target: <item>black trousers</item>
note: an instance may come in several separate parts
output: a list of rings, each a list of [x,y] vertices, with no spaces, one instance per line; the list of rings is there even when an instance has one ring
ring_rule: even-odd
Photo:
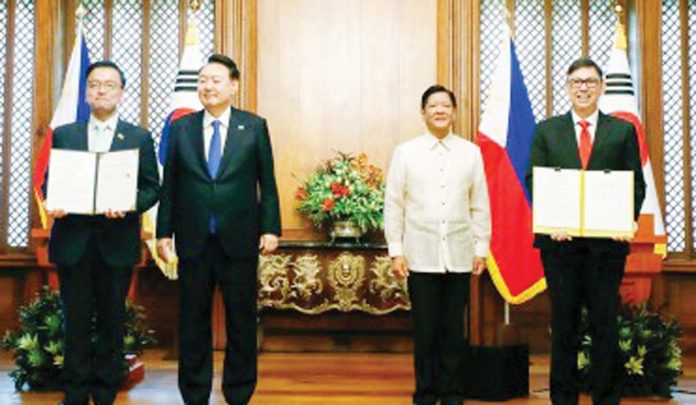
[[[201,256],[181,261],[178,281],[180,298],[179,319],[179,359],[178,382],[182,397],[186,405],[208,404],[212,387],[213,373],[212,338],[211,322],[213,293],[217,285],[220,289],[225,308],[227,340],[222,381],[222,390],[227,403],[235,405],[248,403],[255,389],[257,378],[257,346],[256,337],[257,315],[257,275],[258,257],[238,260],[229,258],[224,252],[217,237],[210,236]]]
[[[620,300],[619,295],[619,288],[624,272],[626,255],[609,252],[596,252],[579,243],[578,248],[562,252],[551,250],[542,250],[541,254],[551,302],[552,351],[551,356],[550,391],[552,402],[556,405],[577,405],[579,392],[577,358],[580,345],[579,326],[582,305],[587,307],[590,332],[592,341],[590,379],[592,386],[592,396],[594,405],[615,405],[620,403],[621,382],[615,378],[617,369],[621,368],[618,344],[618,326],[617,319]]]
[[[408,277],[408,284],[414,332],[414,360],[416,383],[413,401],[418,404],[435,404],[439,399],[444,403],[458,403],[463,401],[465,394],[458,375],[464,354],[464,309],[469,299],[469,273],[452,273],[438,274],[411,272]]]
[[[85,254],[74,267],[58,267],[61,300],[63,308],[65,336],[64,359],[64,391],[66,404],[88,404],[90,394],[95,404],[112,404],[122,381],[123,374],[121,369],[125,314],[125,301],[132,274],[132,267],[112,267],[105,262],[96,245],[92,239],[87,248]],[[92,342],[92,329],[96,329],[96,342]]]

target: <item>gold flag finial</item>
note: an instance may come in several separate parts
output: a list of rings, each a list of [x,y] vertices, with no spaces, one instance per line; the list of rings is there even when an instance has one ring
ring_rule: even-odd
[[[614,0],[612,6],[612,7],[617,19],[615,35],[615,48],[622,50],[627,50],[627,41],[626,28],[623,22],[625,10],[621,0]]]
[[[189,0],[189,5],[191,9],[191,10],[195,12],[199,10],[201,6],[202,0]]]
[[[191,18],[188,22],[185,39],[185,45],[192,45],[197,43],[197,39],[198,31],[197,27],[198,23],[195,18]]]
[[[627,50],[627,39],[625,27],[620,21],[617,21],[616,27],[615,40],[615,48],[622,50]]]

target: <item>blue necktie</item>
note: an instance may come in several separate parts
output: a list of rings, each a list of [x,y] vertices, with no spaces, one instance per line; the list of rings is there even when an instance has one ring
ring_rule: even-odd
[[[221,148],[220,121],[215,120],[212,122],[213,132],[209,146],[207,166],[209,174],[213,180],[216,178],[220,164],[221,158]],[[211,234],[216,234],[217,223],[215,215],[211,213],[209,220],[209,230]]]
[[[208,154],[208,158],[207,165],[210,176],[215,180],[220,165],[221,157],[221,148],[220,121],[216,120],[212,121],[213,133],[210,142]]]

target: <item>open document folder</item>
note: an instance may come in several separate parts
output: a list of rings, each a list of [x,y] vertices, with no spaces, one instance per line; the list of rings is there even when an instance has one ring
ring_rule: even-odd
[[[134,149],[100,153],[59,149],[52,149],[49,163],[46,206],[48,210],[62,209],[68,213],[89,215],[102,214],[108,210],[121,211],[132,211],[136,209],[137,186],[139,163],[139,149]]]
[[[533,167],[533,233],[548,234],[564,231],[570,236],[585,237],[617,237],[633,235],[634,212],[634,179],[632,171],[591,171],[542,167]]]

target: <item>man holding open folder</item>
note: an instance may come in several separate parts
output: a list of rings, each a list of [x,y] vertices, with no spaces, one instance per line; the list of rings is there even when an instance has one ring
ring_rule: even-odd
[[[64,404],[88,404],[90,396],[95,404],[112,404],[122,379],[121,369],[125,314],[125,300],[130,282],[133,265],[140,260],[141,248],[139,215],[155,204],[159,191],[159,177],[152,139],[149,131],[119,119],[116,108],[123,98],[125,78],[119,67],[111,61],[100,61],[88,66],[86,98],[92,112],[88,123],[74,123],[56,128],[53,135],[52,149],[99,153],[113,151],[139,150],[137,188],[133,210],[107,209],[103,215],[79,215],[67,212],[67,207],[51,207],[52,193],[66,190],[49,190],[47,203],[49,215],[54,218],[49,244],[49,260],[57,266],[65,321]],[[96,342],[92,343],[93,318],[96,319]]]
[[[560,229],[547,235],[536,234],[534,246],[540,249],[551,302],[552,352],[551,359],[550,387],[552,403],[558,405],[572,405],[578,403],[579,386],[577,364],[577,355],[580,344],[579,328],[581,307],[586,305],[592,341],[592,367],[590,371],[593,403],[607,405],[620,403],[621,382],[614,379],[616,368],[623,367],[618,360],[618,332],[617,319],[619,303],[619,289],[629,248],[630,237],[598,238],[573,237]],[[603,72],[595,62],[587,58],[580,58],[569,66],[566,88],[573,109],[565,115],[553,117],[538,124],[532,146],[526,179],[528,190],[533,191],[533,167],[546,167],[598,171],[633,171],[633,216],[637,220],[645,194],[645,187],[635,127],[627,122],[601,113],[598,109],[598,101],[604,90]]]

